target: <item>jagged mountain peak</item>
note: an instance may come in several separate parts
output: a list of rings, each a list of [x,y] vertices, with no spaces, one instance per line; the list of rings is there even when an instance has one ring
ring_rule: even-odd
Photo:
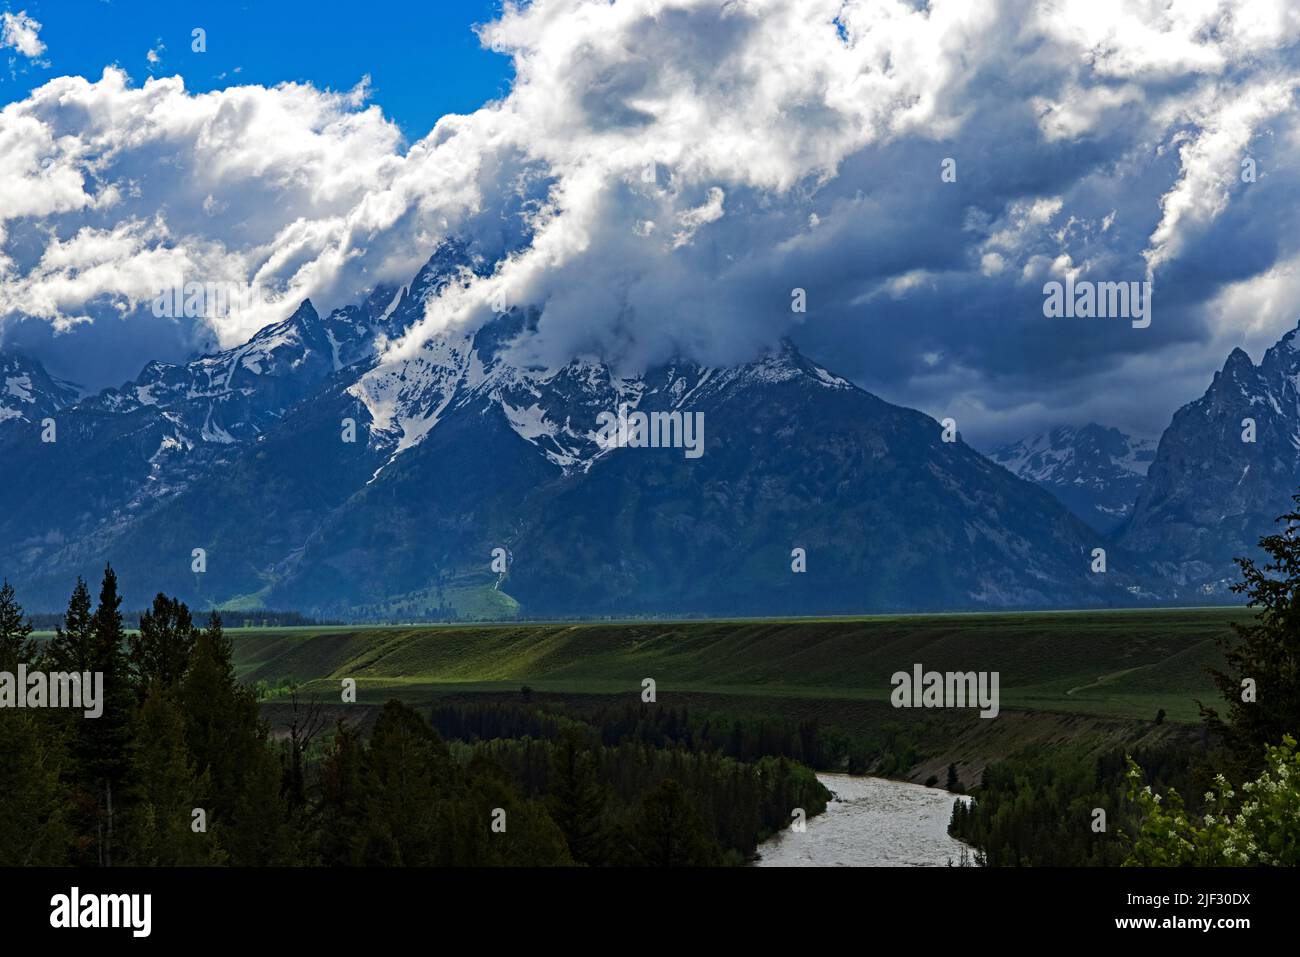
[[[1279,379],[1290,378],[1300,372],[1300,325],[1286,333],[1272,346],[1266,352],[1258,367],[1260,374],[1270,378]]]
[[[751,361],[718,370],[681,357],[641,371],[619,372],[596,356],[578,356],[559,366],[534,368],[511,361],[508,345],[536,323],[536,311],[515,309],[493,318],[476,330],[452,329],[427,339],[415,353],[370,367],[347,392],[365,404],[372,417],[371,442],[389,456],[386,465],[422,442],[449,415],[467,407],[504,416],[511,429],[562,471],[585,471],[608,450],[596,443],[599,414],[625,408],[644,411],[679,410],[738,388],[762,388],[802,378],[819,388],[854,389],[854,385],[804,357],[788,339]]]
[[[73,404],[79,399],[80,390],[78,386],[50,375],[39,361],[20,353],[0,351],[0,423],[37,421]]]
[[[1233,558],[1253,553],[1258,538],[1271,531],[1272,519],[1300,483],[1300,328],[1287,331],[1266,353],[1257,367],[1240,347],[1233,350],[1202,396],[1175,412],[1120,542],[1141,554],[1160,555],[1171,578],[1188,595],[1226,597],[1237,574]]]
[[[539,613],[795,613],[1129,601],[1125,573],[1090,578],[1085,558],[1093,536],[1052,498],[991,465],[962,443],[943,443],[932,419],[878,399],[782,342],[747,362],[714,368],[682,357],[635,371],[586,355],[544,369],[528,366],[511,346],[537,322],[536,309],[512,309],[475,327],[449,328],[392,354],[385,347],[424,315],[429,296],[447,284],[485,274],[491,265],[459,244],[442,244],[409,285],[321,315],[308,300],[240,345],[180,365],[150,364],[137,380],[72,407],[60,429],[77,437],[38,456],[0,455],[0,547],[22,557],[15,570],[57,596],[69,574],[88,574],[108,559],[129,579],[203,602],[278,601],[310,611],[358,616],[420,615],[430,608],[507,610],[516,601]],[[597,441],[600,415],[647,413],[668,441],[651,446]],[[818,573],[807,578],[790,574],[789,549],[797,544],[816,556]],[[486,573],[485,556],[501,545],[517,558],[506,580]],[[208,573],[196,582],[187,556],[198,545],[209,549]],[[22,517],[31,512],[54,517],[36,530]],[[696,438],[684,439],[688,413]]]
[[[1254,363],[1244,349],[1240,347],[1235,347],[1230,353],[1228,357],[1225,361],[1224,368],[1227,369],[1242,366],[1248,366],[1254,369]]]
[[[1128,515],[1155,454],[1156,442],[1150,439],[1128,435],[1117,428],[1090,422],[1082,426],[1059,425],[992,450],[990,457],[1011,472],[1048,490],[1088,524],[1100,531],[1110,531],[1123,522]]]
[[[1223,378],[1235,382],[1248,381],[1257,377],[1261,371],[1242,348],[1238,347],[1233,349],[1227,358],[1220,373],[1216,373],[1215,379]],[[1274,349],[1270,349],[1268,354],[1272,354]]]
[[[443,239],[409,284],[401,289],[384,309],[380,317],[388,338],[397,338],[423,317],[426,304],[452,282],[467,282],[473,277],[487,275],[494,264],[481,254],[474,251],[465,243],[452,239]]]

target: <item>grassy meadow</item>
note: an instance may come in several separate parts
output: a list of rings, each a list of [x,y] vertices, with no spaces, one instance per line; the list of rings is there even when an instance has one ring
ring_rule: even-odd
[[[546,694],[639,695],[643,677],[655,678],[658,693],[846,702],[888,702],[891,674],[920,662],[927,671],[999,671],[1002,708],[1149,720],[1162,708],[1170,722],[1196,722],[1196,699],[1211,701],[1215,696],[1205,668],[1222,661],[1214,638],[1230,633],[1229,622],[1246,620],[1250,612],[1240,608],[919,616],[824,619],[356,627],[230,628],[240,680],[272,689],[293,682],[325,699],[335,698],[343,678],[357,679],[359,701],[376,703],[394,697],[417,704],[447,694],[518,691],[523,684]]]

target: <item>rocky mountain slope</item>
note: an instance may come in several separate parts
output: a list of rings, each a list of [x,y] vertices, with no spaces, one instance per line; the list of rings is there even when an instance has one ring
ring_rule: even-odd
[[[1129,517],[1155,453],[1156,441],[1131,436],[1115,428],[1090,423],[1082,427],[1060,426],[999,448],[990,453],[991,458],[1015,474],[1048,490],[1089,526],[1103,533],[1112,532]]]
[[[112,560],[134,605],[163,589],[204,607],[294,607],[308,613],[363,619],[538,616],[823,614],[895,610],[1113,605],[1140,601],[1142,585],[1132,565],[1093,575],[1088,558],[1099,537],[1046,493],[958,442],[943,442],[937,421],[885,402],[809,360],[790,345],[725,370],[678,361],[625,377],[590,356],[553,368],[525,368],[512,360],[510,346],[536,318],[517,309],[474,329],[447,329],[401,361],[380,361],[375,343],[401,337],[441,288],[489,267],[462,247],[444,243],[407,288],[377,291],[366,303],[320,316],[309,302],[239,346],[183,365],[149,364],[135,381],[57,410],[58,442],[42,443],[31,427],[0,432],[0,569],[19,586],[30,608],[60,608],[77,573],[92,579]],[[691,458],[682,447],[644,448],[602,442],[599,416],[620,411],[702,419],[703,455]],[[795,548],[806,550],[807,571],[791,571]],[[203,549],[204,570],[194,571],[194,549]]]
[[[1239,578],[1232,558],[1254,552],[1258,538],[1275,530],[1274,519],[1285,510],[1300,481],[1300,330],[1291,330],[1269,349],[1257,366],[1241,348],[1233,351],[1202,397],[1178,410],[1163,437],[1131,516],[1118,537],[1123,546],[1150,557],[1180,600],[1229,598],[1228,585]]]

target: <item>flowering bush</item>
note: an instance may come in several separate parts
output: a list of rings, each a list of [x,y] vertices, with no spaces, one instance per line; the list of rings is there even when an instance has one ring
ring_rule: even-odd
[[[1206,792],[1206,812],[1200,822],[1188,816],[1181,796],[1172,789],[1164,797],[1143,784],[1141,768],[1129,757],[1128,762],[1129,799],[1136,805],[1141,824],[1125,866],[1293,866],[1300,865],[1300,759],[1295,738],[1285,735],[1280,746],[1268,746],[1265,769],[1257,779],[1242,784],[1240,799],[1222,774],[1216,776],[1216,791]]]

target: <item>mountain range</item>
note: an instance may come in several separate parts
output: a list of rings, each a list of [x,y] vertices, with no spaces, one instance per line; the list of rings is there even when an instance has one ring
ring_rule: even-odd
[[[183,364],[148,363],[135,380],[86,398],[27,358],[0,353],[0,568],[32,608],[61,608],[77,574],[93,581],[111,560],[134,606],[160,589],[198,605],[234,609],[277,607],[354,620],[671,615],[785,615],[1023,607],[1098,607],[1188,600],[1221,580],[1232,549],[1248,546],[1276,512],[1296,474],[1300,405],[1280,366],[1295,354],[1286,338],[1258,370],[1236,352],[1205,398],[1181,411],[1157,448],[1100,426],[1056,430],[983,456],[923,413],[886,403],[803,355],[789,342],[736,367],[708,368],[682,359],[629,376],[588,355],[548,369],[518,363],[511,347],[538,320],[535,313],[513,309],[476,328],[446,329],[399,361],[378,354],[422,317],[430,296],[492,268],[461,245],[446,241],[406,287],[377,290],[363,303],[320,315],[309,301],[239,346]],[[600,440],[599,422],[621,409],[667,422],[702,415],[704,455]],[[1257,413],[1260,439],[1245,450],[1225,445],[1231,422],[1244,409]],[[1090,568],[1096,547],[1109,550],[1105,575]],[[1225,481],[1242,491],[1195,504]]]
[[[1228,599],[1230,585],[1239,578],[1232,558],[1253,552],[1259,536],[1277,531],[1276,518],[1289,509],[1300,477],[1300,329],[1293,329],[1267,351],[1257,366],[1242,349],[1233,350],[1203,396],[1177,411],[1165,432],[1131,515],[1119,533],[1119,544],[1150,559],[1178,599]]]
[[[1113,532],[1129,517],[1155,453],[1157,443],[1149,439],[1133,437],[1115,428],[1090,423],[1081,427],[1059,426],[996,449],[989,454],[991,458],[1017,475],[1047,489],[1089,526],[1105,533]]]

